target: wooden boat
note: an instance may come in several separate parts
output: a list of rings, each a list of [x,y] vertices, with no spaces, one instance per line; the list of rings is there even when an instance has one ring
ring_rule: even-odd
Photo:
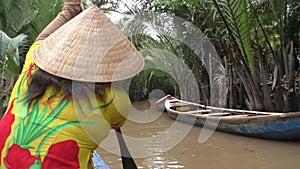
[[[169,117],[177,120],[193,124],[199,126],[203,126],[225,132],[248,136],[268,139],[283,140],[300,140],[300,112],[282,113],[264,112],[254,111],[235,109],[231,109],[208,106],[203,105],[186,101],[180,100],[168,95],[165,101],[165,107],[167,111]]]

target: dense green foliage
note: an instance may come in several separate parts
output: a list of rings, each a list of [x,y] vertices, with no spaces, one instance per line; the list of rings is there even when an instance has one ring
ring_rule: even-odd
[[[42,30],[57,14],[61,9],[63,0],[46,1],[38,0],[16,0],[12,1],[0,1],[0,60],[1,65],[0,72],[0,103],[0,111],[2,115],[6,107],[9,96],[15,81],[18,77],[21,70],[26,53],[30,45],[35,39]]]
[[[200,1],[196,0],[154,0],[144,2],[144,7],[151,11],[166,13],[185,19],[202,30],[211,41],[218,52],[226,69],[228,94],[226,103],[227,107],[244,108],[258,110],[287,112],[299,110],[300,97],[299,82],[300,34],[300,2],[296,0],[224,0],[204,0]],[[165,45],[170,46],[175,46],[176,51],[183,51],[179,54],[174,53],[177,57],[182,58],[187,62],[189,66],[197,67],[197,69],[192,69],[195,76],[199,79],[198,84],[200,88],[201,101],[211,100],[210,90],[206,88],[207,84],[212,85],[204,77],[208,74],[203,71],[201,62],[194,61],[195,57],[192,52],[183,45],[179,45],[173,42]],[[158,40],[163,43],[163,38]],[[189,32],[188,26],[185,32]]]
[[[275,111],[286,112],[299,110],[300,96],[300,71],[299,67],[300,57],[300,2],[296,0],[151,0],[129,1],[136,5],[130,6],[122,0],[112,1],[100,1],[98,5],[108,11],[118,11],[121,4],[127,6],[129,13],[136,15],[148,14],[152,12],[167,14],[181,18],[186,21],[182,24],[173,23],[182,30],[182,38],[190,38],[195,26],[201,30],[209,39],[218,53],[226,73],[226,86],[228,94],[226,100],[226,106],[236,108],[243,108],[255,110]],[[130,96],[135,100],[146,99],[153,89],[160,89],[165,92],[180,96],[182,92],[177,86],[181,86],[176,79],[184,79],[183,74],[175,68],[173,61],[177,59],[184,61],[195,77],[196,84],[189,82],[191,86],[197,86],[201,102],[208,103],[215,97],[211,95],[212,83],[225,83],[221,77],[214,77],[214,81],[210,81],[209,72],[203,65],[202,61],[191,48],[172,36],[173,32],[169,30],[159,28],[168,26],[162,25],[162,18],[150,18],[152,27],[158,34],[149,36],[149,30],[139,25],[132,24],[128,29],[131,40],[144,55],[147,68],[132,80],[130,87]],[[15,1],[0,1],[0,37],[0,58],[1,64],[0,75],[0,101],[4,107],[14,81],[17,77],[27,50],[38,34],[57,14],[61,9],[63,0],[46,1],[36,0],[17,0]],[[83,4],[83,8],[87,7],[90,1],[85,0]],[[193,47],[199,45],[199,41],[194,41]],[[153,52],[148,49],[159,49],[159,52]],[[191,99],[189,94],[180,97]],[[167,61],[165,51],[170,56]],[[3,107],[0,108],[3,112]]]

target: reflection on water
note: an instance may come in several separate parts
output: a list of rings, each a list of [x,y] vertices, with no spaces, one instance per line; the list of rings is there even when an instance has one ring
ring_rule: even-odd
[[[155,137],[165,132],[175,121],[169,118],[165,112],[160,117],[151,122],[143,124],[139,124],[131,121],[126,122],[122,129],[124,135],[136,138],[144,138],[146,139],[144,147],[149,155],[148,157],[134,159],[139,169],[225,169],[296,169],[300,167],[300,142],[284,142],[258,139],[240,136],[219,132],[214,132],[210,139],[201,145],[198,140],[201,131],[201,127],[192,127],[191,130],[183,140],[173,148],[167,151],[166,151],[166,142],[170,141],[168,137],[163,137],[160,139],[152,139]],[[120,157],[100,148],[98,151],[105,162],[113,169],[123,169]],[[134,151],[135,146],[130,145],[130,152]],[[143,108],[144,104],[140,104]]]
[[[145,152],[148,156],[141,161],[138,168],[153,169],[180,169],[184,168],[180,161],[173,156],[168,154],[167,150],[169,149],[171,143],[171,137],[167,134],[165,132],[172,124],[174,122],[164,116],[167,114],[164,114],[154,122],[146,124],[140,125],[128,122],[126,125],[131,126],[135,125],[139,127],[127,128],[125,131],[129,136],[137,138],[145,138],[144,148]]]
[[[148,139],[149,141],[147,145],[147,149],[152,155],[144,160],[141,165],[146,167],[142,167],[140,168],[159,169],[177,169],[184,168],[184,166],[174,157],[166,155],[169,153],[165,152],[164,151],[165,147],[164,143],[159,142],[161,141],[157,141],[154,142],[154,139]],[[163,133],[160,131],[156,133],[159,134]],[[151,133],[150,131],[148,134]],[[166,142],[164,141],[162,141],[162,142]]]
[[[149,158],[144,161],[143,160],[142,166],[147,166],[145,167],[140,167],[138,168],[161,169],[181,169],[185,167],[179,163],[175,158],[166,158],[165,155],[159,155],[161,156],[157,156],[151,157]]]

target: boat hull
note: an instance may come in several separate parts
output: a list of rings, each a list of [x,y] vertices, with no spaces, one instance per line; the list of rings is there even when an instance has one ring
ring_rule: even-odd
[[[202,120],[197,120],[197,119],[186,116],[179,116],[175,114],[172,114],[168,113],[168,116],[176,120],[202,127],[204,127],[205,122],[206,122],[206,123],[205,127],[214,129],[216,125],[218,125],[216,129],[216,130],[245,136],[277,140],[300,140],[300,120],[291,120],[272,122],[266,122],[247,124],[219,124],[212,122],[208,122]]]
[[[219,117],[214,114],[214,116],[208,116],[209,114],[193,113],[176,111],[176,110],[170,108],[170,103],[166,103],[165,106],[169,117],[173,119],[198,126],[214,129],[225,132],[230,133],[246,136],[268,139],[277,140],[300,140],[300,112],[292,113],[263,113],[259,115],[244,116],[242,115],[233,117],[229,116],[226,117],[222,116]],[[187,101],[183,103],[187,106]],[[176,104],[179,103],[177,99]],[[223,112],[229,112],[227,110]]]

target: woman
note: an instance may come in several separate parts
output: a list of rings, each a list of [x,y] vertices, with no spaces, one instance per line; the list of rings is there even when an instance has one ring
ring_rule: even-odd
[[[141,71],[144,64],[142,56],[138,53],[134,47],[122,33],[102,12],[98,7],[93,6],[81,13],[80,0],[65,0],[63,10],[43,31],[28,51],[22,72],[12,92],[8,108],[0,123],[0,168],[10,168],[14,169],[33,168],[53,169],[58,168],[63,169],[92,168],[92,153],[107,135],[111,128],[118,128],[122,126],[130,109],[130,102],[125,90],[112,86],[112,82],[128,79]]]

